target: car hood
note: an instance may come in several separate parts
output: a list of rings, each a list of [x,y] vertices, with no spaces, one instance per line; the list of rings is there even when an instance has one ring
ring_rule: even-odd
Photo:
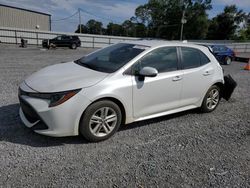
[[[49,66],[40,70],[40,71],[36,72],[26,79],[25,82],[29,87],[36,91],[41,92],[57,92],[64,91],[92,86],[103,80],[108,74],[106,73],[98,72],[85,67],[79,65],[73,62],[58,64],[50,66]]]

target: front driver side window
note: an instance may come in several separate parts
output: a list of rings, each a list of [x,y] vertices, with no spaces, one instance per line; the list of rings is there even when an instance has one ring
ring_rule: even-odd
[[[178,69],[178,62],[177,51],[176,47],[164,47],[153,50],[140,59],[136,64],[133,69],[135,74],[139,72],[143,67],[152,67],[156,69],[160,73],[174,71]]]

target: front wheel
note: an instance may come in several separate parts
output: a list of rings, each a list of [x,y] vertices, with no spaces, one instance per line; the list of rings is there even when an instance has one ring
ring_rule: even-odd
[[[104,101],[99,101],[89,106],[84,113],[80,123],[80,127],[79,130],[80,132],[87,140],[95,142],[101,141],[107,139],[113,135],[119,128],[121,123],[122,118],[122,114],[120,109],[118,105],[115,103],[111,101],[107,100],[102,100]]]
[[[207,91],[207,92],[203,100],[201,108],[202,112],[213,112],[211,111],[215,110],[219,103],[220,97],[220,88],[218,86],[214,85]]]

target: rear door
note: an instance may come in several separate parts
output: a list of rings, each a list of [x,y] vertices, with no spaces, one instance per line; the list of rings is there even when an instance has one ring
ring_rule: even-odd
[[[181,106],[195,105],[198,102],[203,98],[208,89],[211,85],[213,74],[215,73],[215,69],[214,68],[210,62],[209,58],[201,51],[199,49],[187,47],[180,47],[181,60],[181,64],[183,71],[183,86],[181,98]]]
[[[62,35],[62,41],[61,46],[68,47],[70,44],[70,36],[68,36],[64,35],[63,37]]]
[[[62,44],[62,36],[57,36],[59,37],[56,37],[54,41],[52,42],[54,42],[56,46],[61,46]]]

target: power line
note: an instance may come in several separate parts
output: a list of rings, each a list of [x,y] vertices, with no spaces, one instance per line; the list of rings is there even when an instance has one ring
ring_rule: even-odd
[[[77,10],[75,13],[67,17],[61,19],[55,20],[51,20],[52,22],[63,21],[69,19],[79,13],[78,12]]]
[[[81,11],[90,15],[94,16],[103,20],[109,21],[113,22],[114,21],[108,18],[104,18],[106,17],[96,15],[92,13],[81,8],[79,8]]]
[[[115,23],[113,20],[106,17],[105,17],[98,15],[97,15],[86,10],[81,8],[79,8],[78,11],[75,12],[71,15],[67,17],[61,19],[51,20],[51,22],[55,22],[64,21],[69,19],[77,15],[78,13],[79,15],[79,11],[83,11],[82,12],[95,17],[100,19],[105,20],[110,22]]]
[[[51,24],[55,25],[60,24],[58,25],[62,24],[60,25],[65,24],[65,23],[66,22],[52,22]],[[66,23],[79,24],[78,23],[80,22],[76,21],[67,21]]]

